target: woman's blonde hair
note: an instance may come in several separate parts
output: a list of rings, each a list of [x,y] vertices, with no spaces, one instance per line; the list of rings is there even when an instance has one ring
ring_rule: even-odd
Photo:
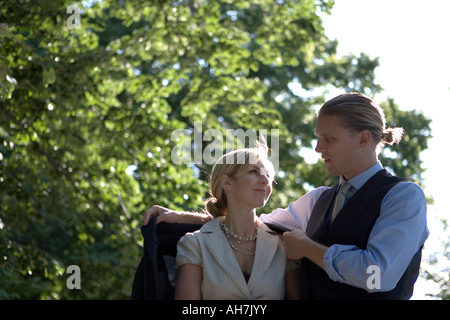
[[[256,141],[256,147],[238,149],[227,153],[218,159],[214,166],[209,176],[210,190],[210,196],[204,203],[205,211],[215,217],[224,216],[226,215],[227,205],[227,199],[220,183],[220,179],[224,174],[232,178],[237,177],[243,174],[252,166],[256,164],[260,161],[263,162],[266,172],[261,172],[261,174],[267,174],[272,182],[275,174],[273,165],[268,158],[268,152],[269,148],[262,137],[263,143]]]
[[[386,121],[384,113],[381,107],[376,104],[373,100],[360,93],[352,92],[340,95],[326,102],[319,111],[318,116],[327,115],[336,115],[340,117],[343,127],[357,131],[369,130],[372,135],[373,139],[376,143],[376,150],[378,154],[386,143],[392,145],[401,141],[404,133],[404,129],[399,127],[393,128],[386,128]]]

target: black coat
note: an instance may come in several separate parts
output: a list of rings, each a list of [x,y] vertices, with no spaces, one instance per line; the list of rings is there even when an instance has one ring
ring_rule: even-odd
[[[136,271],[133,283],[132,296],[132,300],[172,300],[174,295],[174,286],[176,278],[176,268],[173,266],[177,252],[177,244],[179,240],[185,233],[194,231],[199,229],[202,225],[194,224],[174,224],[162,223],[156,224],[156,218],[152,218],[147,226],[141,226],[141,232],[144,238],[143,255]]]

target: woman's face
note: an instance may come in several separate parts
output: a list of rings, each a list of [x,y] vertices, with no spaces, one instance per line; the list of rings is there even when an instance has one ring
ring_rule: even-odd
[[[272,190],[272,177],[270,177],[269,172],[262,162],[258,161],[256,164],[252,165],[248,168],[240,175],[238,177],[234,177],[230,179],[232,185],[227,196],[227,200],[235,199],[240,205],[252,208],[259,208],[264,206],[270,197]]]

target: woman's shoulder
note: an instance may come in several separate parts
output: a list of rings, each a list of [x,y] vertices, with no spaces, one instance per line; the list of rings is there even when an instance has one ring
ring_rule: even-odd
[[[180,240],[181,241],[194,241],[194,239],[197,241],[202,241],[205,236],[218,230],[220,230],[219,221],[220,223],[219,218],[216,218],[204,224],[200,229],[193,232],[189,232],[184,235]]]

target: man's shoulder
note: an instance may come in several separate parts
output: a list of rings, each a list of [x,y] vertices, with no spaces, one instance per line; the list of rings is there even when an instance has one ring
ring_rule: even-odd
[[[411,181],[405,180],[403,179],[389,190],[388,194],[393,195],[398,195],[407,194],[411,197],[421,197],[425,198],[425,195],[423,189],[417,184]]]
[[[293,208],[299,208],[302,210],[306,209],[307,210],[311,211],[314,206],[321,196],[326,192],[332,189],[332,188],[326,186],[322,186],[311,190],[298,199],[292,203]]]
[[[326,186],[321,186],[310,191],[303,196],[304,197],[317,201],[323,193],[333,188]]]

